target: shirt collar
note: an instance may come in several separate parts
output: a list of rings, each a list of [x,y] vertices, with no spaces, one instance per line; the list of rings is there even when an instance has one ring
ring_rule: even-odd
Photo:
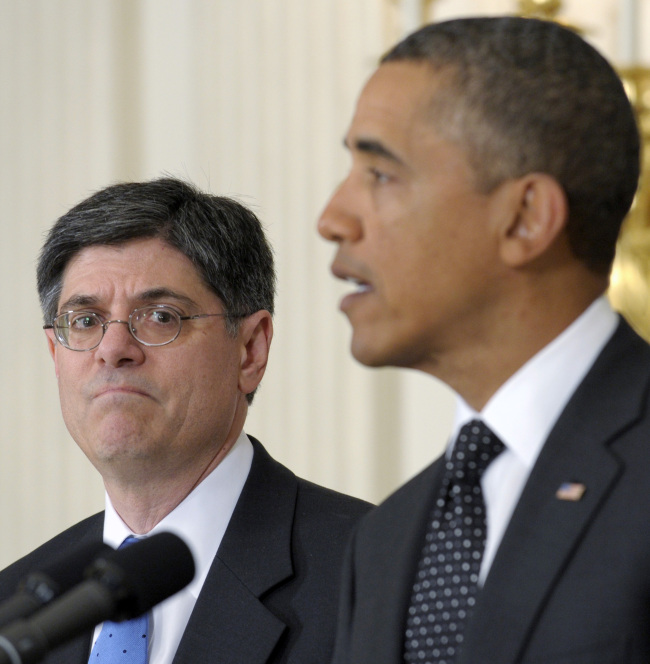
[[[481,418],[528,469],[532,468],[547,437],[574,392],[615,330],[618,323],[618,317],[609,304],[605,296],[601,296],[577,319],[557,337],[528,361],[499,388],[480,413],[476,413],[462,398],[458,398],[452,441],[454,441],[461,426],[472,418]]]
[[[189,547],[194,557],[196,572],[194,579],[188,587],[190,592],[197,597],[218,549],[249,473],[253,456],[253,447],[247,436],[242,432],[233,447],[219,464],[179,505],[155,526],[147,535],[165,531],[174,533],[182,538]],[[104,541],[116,549],[126,537],[132,534],[115,510],[107,493],[105,499]]]

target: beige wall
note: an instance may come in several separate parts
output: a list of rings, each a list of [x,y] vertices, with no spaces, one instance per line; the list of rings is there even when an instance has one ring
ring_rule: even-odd
[[[348,163],[340,143],[358,91],[385,47],[414,23],[405,0],[257,0],[0,0],[0,199],[2,203],[0,258],[0,303],[4,312],[0,351],[0,567],[103,505],[101,480],[69,438],[60,418],[54,377],[43,336],[34,283],[34,266],[43,233],[59,215],[90,192],[117,180],[150,178],[165,173],[186,177],[217,194],[233,195],[254,208],[265,222],[276,251],[279,273],[279,298],[271,365],[250,415],[247,431],[261,438],[271,452],[298,473],[317,482],[377,501],[435,457],[446,441],[453,407],[452,395],[432,379],[407,372],[362,369],[348,356],[349,328],[336,308],[341,289],[327,272],[333,251],[315,235],[315,218]],[[619,57],[619,4],[616,0],[577,0],[565,3],[567,17],[589,29],[588,37],[610,57]],[[440,0],[432,5],[431,18],[514,12],[515,0]]]

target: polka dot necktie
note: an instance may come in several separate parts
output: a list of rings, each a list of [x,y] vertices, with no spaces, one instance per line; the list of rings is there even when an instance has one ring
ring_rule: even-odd
[[[121,622],[106,621],[103,626],[90,655],[89,664],[147,664],[148,640],[148,614],[146,613],[134,619]],[[123,548],[138,541],[135,537],[127,537],[119,548]]]
[[[480,420],[473,420],[461,428],[451,456],[446,463],[443,485],[433,509],[415,579],[407,619],[404,650],[404,662],[423,664],[450,664],[454,662],[463,640],[463,628],[474,606],[478,587],[478,580],[486,537],[486,523],[485,508],[480,482],[482,474],[494,458],[504,450],[504,444]]]

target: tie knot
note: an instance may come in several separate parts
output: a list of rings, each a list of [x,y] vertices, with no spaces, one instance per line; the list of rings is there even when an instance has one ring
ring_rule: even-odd
[[[122,549],[132,545],[138,542],[139,540],[138,538],[132,535],[128,535],[119,546],[118,549]]]
[[[494,433],[481,420],[472,420],[462,427],[455,443],[451,457],[448,462],[448,469],[452,472],[454,481],[459,482],[465,481],[474,482],[478,481],[490,463],[505,449],[504,445]]]

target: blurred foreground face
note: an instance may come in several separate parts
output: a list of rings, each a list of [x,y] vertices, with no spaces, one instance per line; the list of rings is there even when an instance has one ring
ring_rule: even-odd
[[[350,171],[327,205],[318,223],[321,236],[340,245],[331,268],[334,276],[354,283],[354,290],[342,300],[340,306],[353,327],[352,352],[356,359],[369,366],[392,365],[433,370],[441,354],[467,344],[468,335],[479,336],[484,312],[489,311],[492,294],[499,276],[495,241],[490,234],[491,216],[496,213],[498,190],[490,194],[477,193],[470,164],[460,145],[443,138],[436,130],[429,104],[435,95],[446,95],[437,75],[424,63],[398,62],[381,65],[361,93],[345,142],[353,158]]]

